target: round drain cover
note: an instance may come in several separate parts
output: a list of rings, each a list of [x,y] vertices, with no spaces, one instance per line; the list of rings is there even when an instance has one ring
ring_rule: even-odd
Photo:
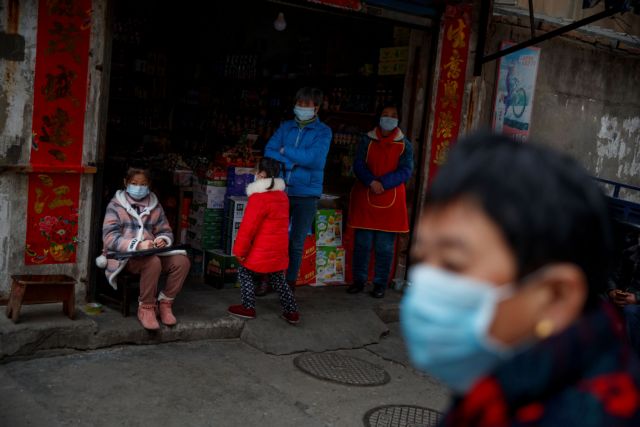
[[[367,412],[364,417],[364,425],[368,427],[436,427],[442,419],[442,414],[434,410],[417,406],[399,405],[388,405],[375,408]]]
[[[390,377],[386,371],[380,367],[371,363],[353,357],[330,353],[307,353],[299,356],[294,359],[295,366],[304,372],[312,376],[320,379],[347,385],[358,386],[373,386],[386,384],[390,381]]]

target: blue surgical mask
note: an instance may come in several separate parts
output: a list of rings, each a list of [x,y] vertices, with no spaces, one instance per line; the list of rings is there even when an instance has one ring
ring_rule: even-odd
[[[129,195],[134,199],[136,200],[140,200],[148,196],[149,192],[149,187],[145,185],[140,185],[128,184],[126,190]]]
[[[380,119],[379,123],[381,128],[382,129],[386,131],[391,131],[395,129],[398,125],[398,119],[392,117],[382,116]]]
[[[512,286],[495,286],[422,264],[411,268],[409,275],[411,285],[402,301],[400,315],[401,326],[412,362],[415,366],[437,378],[457,393],[465,393],[482,377],[490,373],[500,362],[509,358],[513,352],[509,349],[489,336],[489,330],[498,304],[512,295],[513,290]]]
[[[294,108],[294,113],[296,117],[299,121],[307,121],[313,119],[315,116],[315,108],[313,107],[305,107],[297,106],[297,104]]]

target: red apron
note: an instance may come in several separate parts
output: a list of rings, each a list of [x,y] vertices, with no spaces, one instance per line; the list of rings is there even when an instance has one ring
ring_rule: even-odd
[[[367,186],[357,179],[351,193],[349,215],[349,225],[355,228],[401,233],[409,231],[406,201],[406,191],[404,183],[394,188],[385,190],[382,194],[376,194]],[[379,129],[375,129],[378,140],[370,139],[367,155],[365,162],[368,168],[374,176],[379,177],[396,170],[401,156],[405,149],[404,140],[394,141],[398,131],[385,138],[381,136]]]

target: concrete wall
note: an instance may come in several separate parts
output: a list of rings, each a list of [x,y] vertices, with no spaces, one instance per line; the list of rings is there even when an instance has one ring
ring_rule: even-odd
[[[542,49],[538,73],[531,127],[531,138],[560,149],[573,155],[595,176],[640,186],[640,55],[635,55],[565,37],[561,37],[539,44]],[[488,126],[491,122],[497,62],[485,65],[482,78],[476,81],[477,91],[481,95],[478,109],[475,113],[475,127]],[[529,29],[505,23],[494,23],[490,28],[487,52],[496,52],[502,40],[525,41],[529,36]]]
[[[4,51],[0,51],[0,101],[0,298],[7,298],[11,274],[68,274],[78,279],[77,298],[84,298],[89,269],[93,265],[89,251],[89,244],[93,182],[93,175],[83,175],[81,186],[79,240],[76,264],[25,266],[24,257],[26,230],[27,195],[28,181],[27,175],[7,171],[3,166],[21,165],[29,163],[37,27],[37,1],[0,0],[0,35],[12,36],[12,40],[24,40],[23,54],[10,56]],[[83,160],[84,164],[95,162],[98,149],[99,119],[104,82],[101,73],[104,55],[106,14],[106,0],[93,0],[92,29],[89,62],[89,71],[87,101],[87,113],[85,122]]]

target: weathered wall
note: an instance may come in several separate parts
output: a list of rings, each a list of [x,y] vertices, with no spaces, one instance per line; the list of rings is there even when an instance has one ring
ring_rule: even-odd
[[[640,55],[634,55],[608,48],[596,47],[592,44],[565,37],[561,37],[540,44],[541,52],[532,118],[531,138],[558,148],[573,155],[595,176],[640,186]],[[484,66],[482,79],[478,83],[482,95],[481,106],[476,116],[476,127],[487,126],[491,123],[497,61]],[[502,40],[524,41],[530,36],[529,29],[503,23],[495,23],[490,28],[487,52],[496,52]]]
[[[79,237],[77,264],[24,266],[28,180],[26,175],[7,171],[3,166],[28,164],[29,160],[32,119],[32,109],[37,27],[37,1],[0,0],[0,33],[18,35],[13,38],[24,38],[24,54],[0,57],[0,249],[0,298],[7,297],[11,274],[68,274],[78,279],[77,298],[82,299],[85,294],[85,286],[92,263],[89,247],[93,179],[92,175],[85,175],[81,182]],[[94,0],[92,11],[92,29],[89,62],[87,113],[85,122],[83,160],[84,164],[95,163],[98,148],[98,129],[103,83],[101,73],[97,68],[103,64],[105,32],[106,0]]]

